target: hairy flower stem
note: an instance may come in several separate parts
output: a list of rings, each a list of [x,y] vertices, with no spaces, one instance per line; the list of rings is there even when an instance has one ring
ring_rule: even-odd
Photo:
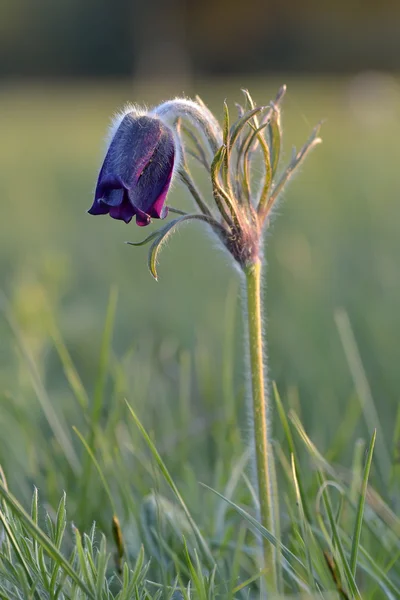
[[[261,274],[262,264],[258,258],[255,262],[245,267],[244,271],[246,278],[246,290],[248,330],[252,407],[252,421],[254,433],[255,467],[258,493],[261,524],[274,534],[274,500],[272,490],[271,470],[272,464],[272,451],[269,439],[268,414],[268,399],[265,382],[265,358],[263,350],[261,288]],[[264,537],[264,567],[269,569],[274,561],[274,553],[270,544]]]

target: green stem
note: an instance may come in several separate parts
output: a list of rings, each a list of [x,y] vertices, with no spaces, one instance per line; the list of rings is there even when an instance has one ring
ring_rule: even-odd
[[[268,414],[268,397],[266,391],[264,370],[265,366],[265,358],[263,350],[262,319],[261,290],[261,260],[256,261],[243,269],[246,277],[248,336],[251,383],[252,409],[252,416],[254,432],[255,462],[261,524],[273,534],[275,529],[274,523],[275,519],[274,500],[272,490],[271,470],[272,464],[272,449],[269,439]],[[264,561],[267,568],[273,563],[274,569],[274,576],[276,577],[275,553],[266,539],[264,537]]]

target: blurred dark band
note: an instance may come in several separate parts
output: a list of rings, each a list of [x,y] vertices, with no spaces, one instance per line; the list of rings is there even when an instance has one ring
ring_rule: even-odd
[[[280,72],[338,73],[372,69],[394,71],[400,69],[400,2],[396,0],[337,0],[333,2],[307,1],[235,0],[59,0],[0,0],[0,77],[110,77],[133,76],[150,79],[187,78],[194,76],[249,74]]]

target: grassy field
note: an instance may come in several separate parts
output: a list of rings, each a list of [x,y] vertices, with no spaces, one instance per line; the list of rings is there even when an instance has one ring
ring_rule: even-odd
[[[182,547],[182,533],[191,549],[195,542],[188,521],[164,481],[125,404],[126,398],[151,436],[219,564],[218,584],[211,592],[194,587],[193,598],[257,598],[256,542],[244,518],[197,482],[208,484],[253,514],[245,448],[250,432],[245,410],[239,286],[234,272],[199,224],[186,226],[162,251],[158,284],[148,275],[146,249],[124,246],[124,240],[139,241],[146,231],[105,218],[87,216],[102,155],[103,140],[110,115],[126,101],[153,102],[164,99],[165,91],[111,82],[95,85],[13,86],[0,89],[0,191],[3,208],[0,230],[1,321],[0,326],[0,460],[10,491],[28,508],[36,485],[43,522],[43,507],[53,516],[61,496],[66,490],[68,521],[88,532],[94,520],[107,537],[112,553],[111,520],[118,513],[130,563],[137,558],[141,542],[152,561],[147,577],[167,589],[179,571],[183,586],[197,568],[195,554]],[[307,138],[314,124],[324,118],[323,143],[310,157],[286,194],[267,238],[266,308],[271,381],[276,382],[286,414],[293,410],[320,453],[319,458],[293,425],[298,465],[310,509],[318,522],[318,472],[323,455],[332,467],[324,473],[346,489],[354,506],[365,449],[376,427],[377,438],[370,480],[373,489],[366,515],[370,522],[361,539],[367,552],[395,587],[382,588],[364,566],[358,584],[364,599],[399,598],[400,571],[389,563],[400,551],[400,523],[394,514],[400,510],[399,451],[400,436],[398,342],[400,327],[400,213],[399,192],[400,86],[395,79],[372,77],[368,80],[289,80],[283,115],[286,157]],[[300,520],[296,521],[296,495],[290,477],[290,451],[277,409],[273,415],[282,516],[282,541],[306,563],[307,547]],[[240,87],[247,86],[259,103],[267,103],[283,81],[204,81],[186,94],[199,94],[220,117],[224,98],[232,108],[240,98]],[[337,582],[311,543],[312,564],[333,598],[358,598],[340,564]],[[331,492],[334,511],[342,509],[335,522],[345,531],[352,531],[355,512],[340,493]],[[168,199],[178,209],[191,206],[184,190],[176,186]],[[138,583],[139,598],[156,597],[157,585]],[[291,587],[285,570],[286,593],[315,589],[311,583]],[[64,545],[68,552],[74,534],[68,525]],[[229,577],[232,583],[229,594],[220,587]],[[325,545],[334,557],[339,544]],[[84,445],[97,457],[95,465]]]

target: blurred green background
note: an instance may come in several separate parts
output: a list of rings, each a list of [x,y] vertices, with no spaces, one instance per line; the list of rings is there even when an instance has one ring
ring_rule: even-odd
[[[323,119],[323,145],[313,152],[279,206],[266,241],[267,270],[265,282],[270,378],[276,381],[286,404],[296,406],[313,441],[325,451],[336,439],[354,387],[333,315],[343,307],[349,316],[381,421],[383,435],[389,446],[394,431],[399,395],[400,217],[399,193],[400,81],[394,69],[399,66],[399,38],[391,35],[395,23],[399,24],[398,3],[345,3],[361,15],[356,24],[340,2],[332,12],[316,12],[313,4],[296,20],[295,3],[274,12],[267,2],[246,3],[249,20],[232,11],[232,28],[224,27],[224,2],[202,7],[173,2],[163,30],[159,22],[166,5],[160,2],[89,5],[40,2],[32,15],[32,4],[2,1],[1,8],[8,19],[1,19],[0,156],[0,193],[3,210],[0,225],[0,272],[4,317],[0,322],[0,461],[17,494],[29,498],[33,484],[48,478],[44,454],[61,465],[63,459],[40,407],[36,374],[47,391],[49,402],[70,433],[79,413],[51,340],[49,320],[54,319],[90,395],[98,368],[100,342],[111,287],[119,291],[112,348],[115,362],[125,362],[134,375],[130,399],[161,442],[174,428],[180,362],[183,355],[202,365],[203,380],[190,383],[193,410],[205,423],[195,435],[177,423],[177,433],[199,449],[206,445],[210,422],[221,417],[225,369],[231,351],[234,360],[233,383],[244,437],[247,429],[242,400],[244,383],[239,304],[240,288],[227,258],[199,224],[188,225],[172,238],[161,254],[158,284],[148,274],[146,249],[124,246],[124,240],[138,241],[150,231],[88,214],[110,116],[128,100],[151,105],[173,94],[199,95],[220,118],[225,97],[231,109],[242,100],[240,88],[247,87],[259,103],[271,101],[282,82],[288,85],[283,114],[286,161],[293,145],[301,146],[316,123]],[[192,205],[185,191],[176,184],[168,199],[173,206],[186,209]],[[353,419],[352,443],[367,430],[360,411]],[[60,472],[49,487],[58,496],[67,485]],[[353,449],[342,447],[340,461],[348,464]],[[30,426],[42,433],[30,438]],[[159,14],[153,34],[152,17]],[[71,431],[74,446],[81,448]]]

